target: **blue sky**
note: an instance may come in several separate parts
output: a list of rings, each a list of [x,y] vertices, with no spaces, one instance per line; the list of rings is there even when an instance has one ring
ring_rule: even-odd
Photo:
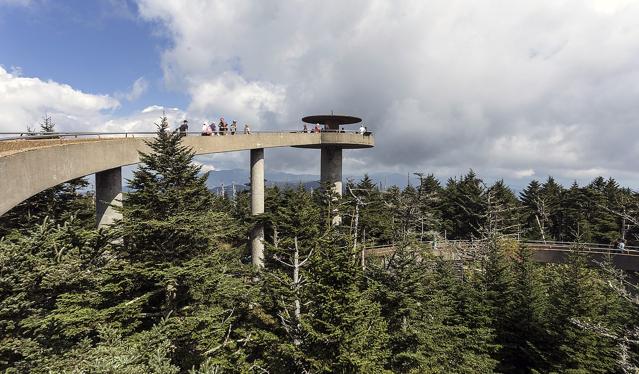
[[[171,44],[166,35],[159,32],[153,22],[144,21],[137,17],[137,6],[134,2],[101,0],[65,0],[61,1],[42,1],[33,6],[0,5],[0,62],[5,68],[18,67],[23,75],[65,83],[81,91],[99,94],[110,94],[127,91],[135,80],[142,77],[149,82],[149,90],[133,102],[123,101],[114,114],[126,114],[150,105],[163,105],[185,107],[189,98],[182,93],[167,89],[162,81],[161,52]]]
[[[560,180],[577,180],[584,183],[597,176],[610,176],[639,189],[639,82],[639,2],[632,0],[535,0],[508,2],[493,0],[349,0],[275,1],[269,0],[0,0],[0,131],[22,131],[28,126],[36,126],[45,112],[52,116],[61,131],[149,131],[164,111],[173,125],[186,118],[197,125],[222,117],[250,124],[254,130],[300,129],[302,116],[331,112],[359,116],[376,135],[375,149],[345,152],[345,174],[394,172],[402,174],[416,172],[434,173],[443,178],[462,174],[471,168],[488,180],[504,178],[514,186],[551,175]],[[268,168],[287,172],[317,173],[317,154],[286,149],[269,151]],[[201,159],[213,169],[246,168],[246,155],[240,152]]]

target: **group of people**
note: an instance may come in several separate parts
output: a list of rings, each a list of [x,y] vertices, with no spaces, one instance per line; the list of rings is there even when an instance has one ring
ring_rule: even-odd
[[[213,122],[209,125],[205,123],[202,125],[202,129],[201,136],[222,135],[226,135],[229,133],[234,136],[237,132],[237,121],[233,120],[230,125],[221,117],[218,125],[216,126],[215,122]],[[244,128],[244,134],[250,134],[251,132],[249,125],[245,123]]]
[[[321,131],[320,126],[321,125],[317,124],[311,129],[310,130],[306,124],[304,124],[303,127],[302,132],[307,133],[318,133]]]
[[[201,136],[221,135],[228,135],[226,134],[235,135],[237,132],[237,121],[234,120],[230,125],[221,117],[218,126],[214,121],[209,124],[204,123],[202,127]],[[188,120],[185,119],[179,127],[178,129],[180,136],[186,136],[188,129]],[[244,134],[251,134],[250,128],[248,124],[244,124]]]
[[[318,123],[311,129],[310,130],[306,124],[303,125],[302,133],[320,133],[321,131],[320,124]],[[359,133],[363,135],[367,133],[368,133],[368,128],[362,125],[361,125],[359,129]],[[340,132],[344,132],[343,130],[339,130]]]
[[[230,125],[221,117],[217,126],[214,121],[209,124],[203,123],[201,133],[202,136],[221,135],[228,135],[226,134],[235,135],[237,132],[237,121],[233,120]],[[313,128],[309,128],[305,123],[303,126],[302,133],[319,133],[322,131],[318,122]],[[188,129],[188,120],[184,119],[178,129],[180,136],[186,136]],[[248,124],[244,124],[243,134],[251,134],[251,130]],[[361,125],[358,132],[363,135],[368,133],[367,127]]]

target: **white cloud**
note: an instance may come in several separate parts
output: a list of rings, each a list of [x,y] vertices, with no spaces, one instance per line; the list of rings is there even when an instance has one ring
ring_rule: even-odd
[[[260,117],[264,112],[277,113],[281,111],[284,98],[284,88],[263,82],[248,82],[237,74],[224,73],[217,79],[196,84],[191,89],[192,101],[189,107],[189,112],[213,115],[214,119],[227,113],[232,114],[232,118],[226,117],[230,120],[234,118],[242,119],[242,123],[258,123],[253,128],[259,131],[259,123]]]
[[[216,168],[211,164],[207,163],[203,163],[199,161],[194,161],[193,164],[194,164],[201,167],[201,171],[204,172],[211,172],[216,170]]]
[[[96,128],[96,131],[113,132],[153,132],[157,130],[155,124],[159,124],[162,116],[166,116],[171,128],[174,129],[187,117],[185,112],[177,108],[166,108],[158,105],[154,105],[143,109],[139,112],[131,114],[127,116],[110,118]],[[189,116],[189,120],[193,123],[193,119]],[[195,130],[199,131],[199,127]]]
[[[535,175],[535,171],[532,169],[527,169],[525,170],[516,170],[514,173],[515,178],[522,179],[520,178],[531,177]]]
[[[166,84],[191,95],[190,113],[244,117],[264,128],[295,128],[303,115],[330,112],[360,115],[377,135],[376,149],[357,152],[357,168],[373,170],[447,170],[456,174],[472,167],[478,170],[503,170],[506,175],[521,176],[533,169],[538,177],[552,171],[576,176],[636,169],[633,161],[639,157],[639,23],[639,4],[635,1],[583,0],[514,2],[446,0],[412,0],[398,1],[376,0],[288,2],[270,1],[199,1],[139,0],[140,16],[154,22],[173,42],[162,58]],[[275,168],[280,160],[269,160]]]
[[[117,108],[120,104],[117,100],[107,95],[98,95],[85,93],[70,86],[52,81],[44,81],[38,78],[24,77],[10,73],[0,66],[0,127],[0,131],[11,132],[26,130],[27,126],[36,127],[45,113],[50,114],[56,123],[58,130],[67,131],[92,129],[100,124],[105,116],[103,112]]]
[[[135,101],[145,93],[147,92],[149,84],[144,77],[139,77],[141,78],[136,79],[130,88],[129,92],[123,93],[119,92],[114,95],[117,99],[131,101]]]

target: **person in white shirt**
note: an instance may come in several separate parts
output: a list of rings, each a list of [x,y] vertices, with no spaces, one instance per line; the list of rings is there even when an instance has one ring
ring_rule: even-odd
[[[205,122],[202,126],[202,130],[201,135],[203,136],[207,136],[211,135],[210,128]]]
[[[366,129],[362,124],[359,129],[360,134],[364,135],[365,131],[366,133]]]
[[[624,239],[620,239],[618,242],[617,246],[617,250],[618,248],[622,253],[625,247],[625,241]]]

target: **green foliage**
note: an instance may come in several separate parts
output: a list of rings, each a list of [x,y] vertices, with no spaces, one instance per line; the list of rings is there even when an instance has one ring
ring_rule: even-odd
[[[107,326],[98,327],[98,343],[94,345],[88,340],[84,340],[75,348],[61,357],[51,358],[45,365],[48,372],[73,373],[108,373],[141,374],[151,373],[158,374],[179,374],[179,368],[171,363],[170,357],[175,347],[167,337],[164,324],[160,323],[148,330],[126,338],[122,337],[117,329]]]
[[[305,337],[302,343],[302,349],[312,372],[381,372],[388,353],[387,344],[386,323],[380,313],[380,305],[372,300],[370,294],[364,287],[362,270],[356,262],[353,254],[348,248],[338,234],[333,234],[321,242],[317,243],[309,265],[307,295],[312,295],[312,300],[302,321],[302,327]]]
[[[600,373],[613,372],[617,366],[617,354],[614,342],[609,338],[597,333],[591,326],[603,325],[613,328],[625,322],[625,309],[619,295],[613,295],[606,292],[606,286],[601,277],[597,276],[596,271],[585,266],[585,259],[580,255],[574,254],[567,266],[557,266],[557,271],[562,273],[555,278],[553,286],[550,290],[550,301],[548,311],[548,327],[550,334],[551,344],[550,356],[551,366],[555,371],[576,373],[583,372]]]
[[[250,216],[249,193],[239,193],[234,200],[214,196],[207,190],[201,170],[193,164],[193,152],[182,145],[179,135],[169,132],[165,117],[133,177],[121,211],[123,217],[109,230],[94,230],[90,198],[80,193],[82,180],[41,193],[2,219],[4,239],[0,240],[0,372],[139,373],[357,372],[440,373],[621,372],[637,366],[636,346],[629,338],[637,328],[638,307],[618,291],[623,285],[616,275],[590,266],[583,257],[573,256],[568,264],[534,265],[531,251],[510,238],[520,235],[533,239],[610,241],[622,233],[629,236],[638,229],[627,226],[636,212],[637,195],[610,180],[598,178],[587,186],[564,189],[550,177],[545,183],[531,182],[518,199],[501,180],[488,187],[472,171],[442,187],[433,175],[421,176],[419,186],[381,191],[370,178],[347,183],[344,197],[339,197],[327,184],[318,190],[267,188],[265,213],[258,217]],[[266,226],[266,269],[251,268],[245,238],[256,221]],[[421,239],[439,239],[443,236],[462,239],[479,238],[471,254],[443,254]],[[384,259],[362,258],[371,244],[395,244],[395,251]]]
[[[66,308],[66,301],[78,293],[89,292],[96,286],[93,271],[103,260],[106,238],[100,233],[85,230],[77,221],[72,218],[63,225],[55,224],[47,219],[27,233],[10,240],[0,241],[0,337],[0,369],[14,367],[22,371],[29,371],[39,363],[46,354],[55,354],[66,350],[90,334],[95,316],[91,308]]]
[[[21,203],[0,217],[0,238],[9,235],[13,230],[24,233],[36,225],[41,224],[46,217],[50,221],[61,223],[73,218],[81,223],[84,228],[91,228],[95,222],[93,195],[83,194],[83,190],[88,186],[88,182],[83,178],[79,178],[48,189],[35,195]]]
[[[496,362],[490,356],[491,346],[491,336],[486,328],[467,325],[462,310],[458,305],[463,291],[468,285],[463,283],[450,264],[429,256],[427,249],[422,249],[415,243],[406,242],[399,245],[396,252],[385,266],[371,269],[371,276],[375,281],[374,291],[375,299],[382,305],[382,314],[385,318],[388,326],[390,358],[386,367],[393,372],[404,373],[449,373],[492,372]]]
[[[485,218],[485,205],[481,198],[484,192],[483,183],[471,169],[467,175],[459,179],[449,179],[444,192],[443,217],[448,234],[447,236],[453,239],[467,239],[480,236],[479,229],[483,226]]]

